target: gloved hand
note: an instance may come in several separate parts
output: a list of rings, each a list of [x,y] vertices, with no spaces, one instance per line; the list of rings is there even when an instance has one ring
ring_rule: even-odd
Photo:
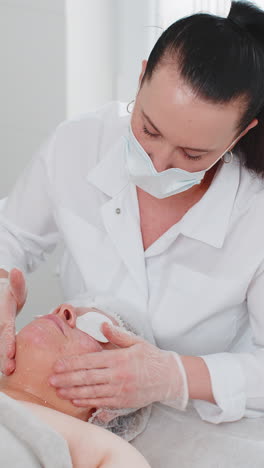
[[[188,400],[188,388],[186,374],[180,358],[177,353],[162,350],[140,338],[104,323],[101,329],[109,341],[123,349],[111,350],[105,350],[100,352],[73,356],[60,360],[56,363],[54,376],[50,379],[50,383],[58,388],[56,393],[62,398],[72,400],[76,406],[93,406],[97,408],[140,408],[156,401],[161,401],[182,410],[186,407]]]
[[[17,313],[21,310],[26,300],[26,294],[27,296],[25,280],[22,272],[17,269],[12,269],[9,274],[9,278],[1,278],[0,281],[0,371],[7,375],[11,374],[15,369],[15,354],[16,350],[15,339],[15,321]]]

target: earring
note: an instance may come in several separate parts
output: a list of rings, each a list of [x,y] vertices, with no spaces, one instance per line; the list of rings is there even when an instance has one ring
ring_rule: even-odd
[[[130,112],[129,107],[133,102],[134,104],[135,100],[132,100],[132,101],[128,103],[126,108],[128,113],[131,113],[131,110]]]
[[[225,157],[226,155],[226,153],[223,157],[223,159],[222,157],[224,163],[228,164],[232,162],[234,157],[233,158],[233,154],[231,150],[229,152],[229,158],[227,161]]]

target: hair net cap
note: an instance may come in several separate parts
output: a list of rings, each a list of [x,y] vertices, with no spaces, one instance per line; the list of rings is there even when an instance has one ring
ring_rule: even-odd
[[[89,418],[88,422],[89,422],[108,430],[111,432],[128,441],[132,440],[144,431],[151,415],[152,405],[147,406],[142,408],[136,409],[129,408],[119,409],[113,409],[107,408],[103,409],[99,409]]]

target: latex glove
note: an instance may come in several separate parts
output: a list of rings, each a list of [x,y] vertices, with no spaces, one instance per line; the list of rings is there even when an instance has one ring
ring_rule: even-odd
[[[56,387],[58,396],[62,398],[71,400],[77,406],[92,406],[98,408],[106,407],[111,408],[138,408],[146,406],[154,401],[173,402],[173,406],[179,409],[185,409],[188,401],[188,389],[185,371],[179,355],[173,352],[161,350],[141,338],[128,333],[104,323],[102,327],[102,331],[109,341],[123,349],[109,350],[69,357],[58,361],[55,366],[55,375],[51,377],[50,383]]]
[[[27,296],[25,280],[22,272],[17,269],[12,269],[8,278],[1,278],[0,281],[0,371],[8,376],[14,371],[16,366],[15,361],[16,346],[15,341],[15,321],[17,313],[21,310],[26,300],[26,294]]]

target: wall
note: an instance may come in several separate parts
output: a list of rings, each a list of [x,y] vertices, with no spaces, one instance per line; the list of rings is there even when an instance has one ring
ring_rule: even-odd
[[[66,0],[67,53],[67,115],[70,117],[86,112],[104,104],[113,98],[113,83],[115,72],[115,51],[116,17],[115,13],[116,9],[116,0]]]
[[[138,81],[141,70],[142,60],[147,59],[151,50],[162,31],[160,24],[158,6],[160,2],[157,0],[125,0],[116,0],[116,73],[114,83],[114,89],[115,97],[122,101],[129,102],[134,99],[138,86]]]
[[[115,99],[127,102],[133,100],[136,93],[142,60],[147,58],[161,31],[158,25],[158,0],[95,0],[66,0],[67,22],[67,48],[68,52],[67,69],[67,112],[69,117],[85,112],[89,109],[93,109],[105,103],[109,100]]]
[[[0,86],[0,198],[6,196],[22,169],[44,139],[60,121],[64,120],[66,115],[65,42],[65,8],[63,0],[0,0],[0,55],[1,63]],[[29,297],[24,312],[18,319],[18,328],[30,319],[33,314],[45,312],[60,300],[60,291],[53,274],[56,258],[53,257],[35,273],[28,276]]]
[[[141,66],[141,61],[147,57],[160,32],[155,14],[158,0],[97,0],[0,0],[0,55],[1,59],[0,112],[0,197],[6,196],[23,168],[41,143],[60,121],[91,110],[113,99],[128,101],[134,98]],[[18,328],[28,322],[34,314],[45,313],[63,300],[54,272],[60,250],[32,274],[27,277],[29,296],[23,312],[18,319]]]

